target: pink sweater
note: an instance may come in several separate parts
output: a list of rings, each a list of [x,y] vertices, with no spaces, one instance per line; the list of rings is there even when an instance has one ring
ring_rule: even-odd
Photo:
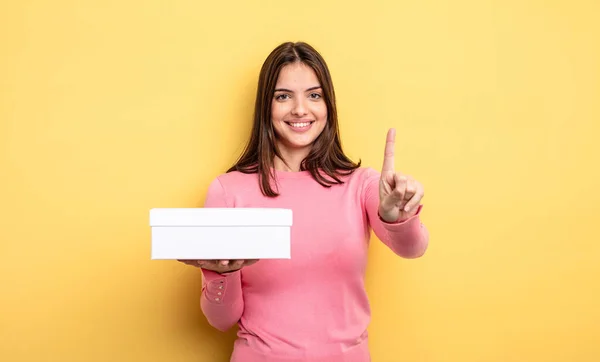
[[[423,205],[411,219],[388,224],[378,217],[379,189],[379,173],[369,168],[361,168],[344,178],[346,184],[325,188],[314,181],[308,172],[276,172],[280,196],[276,198],[264,197],[260,192],[257,174],[228,173],[217,177],[209,187],[205,207],[263,207],[288,208],[293,210],[293,225],[291,229],[291,260],[261,260],[255,264],[226,275],[204,270],[201,308],[209,323],[223,332],[238,323],[239,329],[231,361],[236,362],[370,362],[367,338],[367,329],[370,319],[370,308],[364,284],[370,230],[397,255],[408,258],[420,257],[427,249],[429,234],[418,218]]]

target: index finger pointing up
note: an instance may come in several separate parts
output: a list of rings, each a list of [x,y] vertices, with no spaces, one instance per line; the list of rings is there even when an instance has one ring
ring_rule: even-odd
[[[394,172],[394,159],[395,137],[395,128],[390,128],[387,134],[385,147],[384,158],[383,164],[382,173],[390,172]]]

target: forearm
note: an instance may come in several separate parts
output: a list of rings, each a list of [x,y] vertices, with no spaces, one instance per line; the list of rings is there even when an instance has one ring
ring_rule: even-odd
[[[405,258],[417,258],[423,255],[428,248],[429,238],[429,233],[427,229],[422,223],[419,217],[422,208],[421,204],[417,210],[416,214],[405,220],[389,223],[384,221],[376,215],[375,219],[372,223],[373,228],[378,238],[392,250],[396,254]]]
[[[203,269],[203,281],[201,299],[201,308],[210,325],[221,331],[225,331],[229,329],[237,323],[241,317],[244,305],[241,284],[241,271],[237,271],[226,275],[222,275],[215,272]]]

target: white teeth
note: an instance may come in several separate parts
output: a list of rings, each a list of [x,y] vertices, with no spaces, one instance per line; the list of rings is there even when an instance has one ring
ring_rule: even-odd
[[[311,122],[304,122],[302,123],[289,123],[292,127],[296,127],[298,128],[305,127],[311,124],[309,123]]]

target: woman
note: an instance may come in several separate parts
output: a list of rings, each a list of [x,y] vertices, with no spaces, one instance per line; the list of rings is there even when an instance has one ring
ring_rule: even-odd
[[[236,362],[313,361],[333,362],[344,361],[362,362],[371,361],[366,338],[370,312],[364,281],[370,230],[397,255],[406,258],[421,257],[428,246],[429,233],[419,220],[424,187],[412,178],[394,171],[394,129],[388,131],[381,173],[353,162],[343,153],[339,135],[334,89],[327,65],[319,53],[306,43],[284,43],[276,48],[267,58],[260,72],[252,132],[247,146],[238,162],[226,173],[216,178],[209,186],[205,207],[268,207],[293,209],[291,260],[265,260],[183,261],[201,268],[203,275],[201,307],[210,324],[223,332],[238,323],[239,330],[231,360]]]

